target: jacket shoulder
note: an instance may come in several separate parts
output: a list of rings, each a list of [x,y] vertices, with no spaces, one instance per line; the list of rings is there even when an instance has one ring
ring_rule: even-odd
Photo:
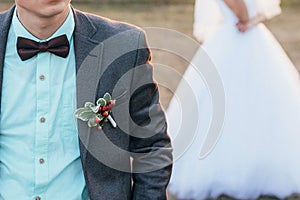
[[[9,10],[5,10],[0,12],[0,19],[4,19],[8,14],[9,16],[10,11],[11,12],[10,8]]]
[[[123,32],[127,32],[131,33],[128,35],[140,35],[141,32],[145,32],[142,29],[134,25],[128,23],[117,21],[104,17],[84,12],[77,10],[75,10],[77,21],[89,21],[87,22],[91,25],[95,31],[96,29],[94,36],[93,34],[93,39],[95,39],[99,41],[102,41],[117,34],[119,34]]]
[[[1,25],[5,25],[6,23],[10,23],[11,17],[12,19],[13,12],[15,8],[15,6],[12,6],[10,9],[0,12],[0,17]]]

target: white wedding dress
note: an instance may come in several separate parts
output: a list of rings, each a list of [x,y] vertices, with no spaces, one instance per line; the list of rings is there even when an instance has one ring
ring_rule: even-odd
[[[193,108],[185,95],[186,89],[181,82],[176,92],[177,98],[173,97],[167,110],[167,115],[169,126],[169,132],[173,141],[180,135],[188,134],[188,129],[180,130],[180,109],[189,110],[189,118],[191,124],[197,118],[199,122],[196,134],[188,147],[181,156],[175,156],[174,168],[168,191],[178,199],[194,199],[199,200],[209,198],[216,198],[223,194],[239,199],[255,199],[262,195],[269,195],[276,196],[281,199],[295,193],[300,193],[300,83],[299,74],[278,42],[264,25],[260,24],[245,33],[239,33],[234,25],[238,20],[222,0],[217,1],[223,17],[223,22],[212,36],[204,42],[203,47],[214,64],[223,83],[225,98],[225,116],[221,135],[214,148],[206,157],[199,159],[199,155],[211,121],[213,106],[210,93],[205,83],[205,79],[200,76],[196,76],[197,72],[193,66],[188,67],[183,77],[194,93],[198,106]],[[257,13],[256,6],[257,1],[271,1],[269,0],[245,0],[251,17]],[[195,60],[203,50],[199,49],[194,58]],[[178,100],[181,96],[184,101],[181,106]],[[179,147],[174,145],[175,153]],[[195,127],[194,123],[189,126]]]

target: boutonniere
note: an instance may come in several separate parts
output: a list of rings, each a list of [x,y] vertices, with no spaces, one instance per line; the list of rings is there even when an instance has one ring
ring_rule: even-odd
[[[98,99],[96,102],[96,106],[94,103],[90,102],[86,102],[84,106],[85,107],[79,108],[75,111],[75,117],[83,121],[87,121],[88,126],[90,127],[94,127],[98,126],[98,130],[101,130],[105,123],[109,121],[115,129],[117,127],[116,123],[110,114],[111,114],[111,110],[113,106],[114,106],[116,101],[112,99],[111,95],[109,93],[105,93],[103,97]]]

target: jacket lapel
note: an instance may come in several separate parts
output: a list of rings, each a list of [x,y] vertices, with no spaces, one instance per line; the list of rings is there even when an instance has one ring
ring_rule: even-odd
[[[96,32],[96,29],[86,16],[79,11],[73,9],[75,20],[75,27],[74,38],[75,44],[76,70],[77,74],[76,78],[77,100],[77,107],[83,107],[86,102],[91,102],[95,103],[96,99],[97,89],[101,75],[102,71],[102,58],[103,48],[104,44],[93,40],[92,37]],[[80,140],[80,149],[82,162],[85,163],[87,152],[87,148],[90,142],[91,130],[84,121],[78,120],[78,132]]]
[[[77,103],[78,107],[82,107],[86,101],[94,101],[96,97],[96,92],[101,72],[101,64],[102,58],[103,44],[96,41],[91,38],[96,32],[97,30],[85,15],[79,11],[74,10],[75,23],[74,40],[76,64],[77,80]]]
[[[2,24],[0,27],[0,39],[1,37],[0,46],[0,109],[1,107],[1,99],[2,91],[3,73],[4,61],[6,46],[8,35],[9,29],[15,7],[14,5],[12,8],[5,13],[0,16],[0,20]]]
[[[77,81],[76,85],[77,97],[77,107],[83,107],[86,102],[91,102],[95,103],[96,99],[96,93],[99,81],[101,74],[101,65],[99,64],[101,61],[103,44],[99,44],[101,45],[96,46],[84,60],[81,65],[77,73]],[[88,148],[89,142],[90,128],[88,128],[87,123],[80,120],[78,120],[78,133],[80,137],[82,143]]]

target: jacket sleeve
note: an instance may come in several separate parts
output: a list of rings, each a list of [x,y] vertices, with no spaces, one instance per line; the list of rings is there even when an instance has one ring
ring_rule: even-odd
[[[148,47],[145,34],[142,30],[139,37],[136,62],[131,84],[132,94],[129,106],[130,113],[133,123],[130,129],[131,134],[130,139],[130,148],[132,160],[133,195],[132,199],[137,200],[151,199],[152,200],[162,200],[167,199],[166,190],[170,178],[172,167],[172,149],[169,137],[167,133],[167,125],[164,112],[159,102],[159,93],[157,84],[153,79],[153,68],[150,63],[151,57],[151,52]]]

